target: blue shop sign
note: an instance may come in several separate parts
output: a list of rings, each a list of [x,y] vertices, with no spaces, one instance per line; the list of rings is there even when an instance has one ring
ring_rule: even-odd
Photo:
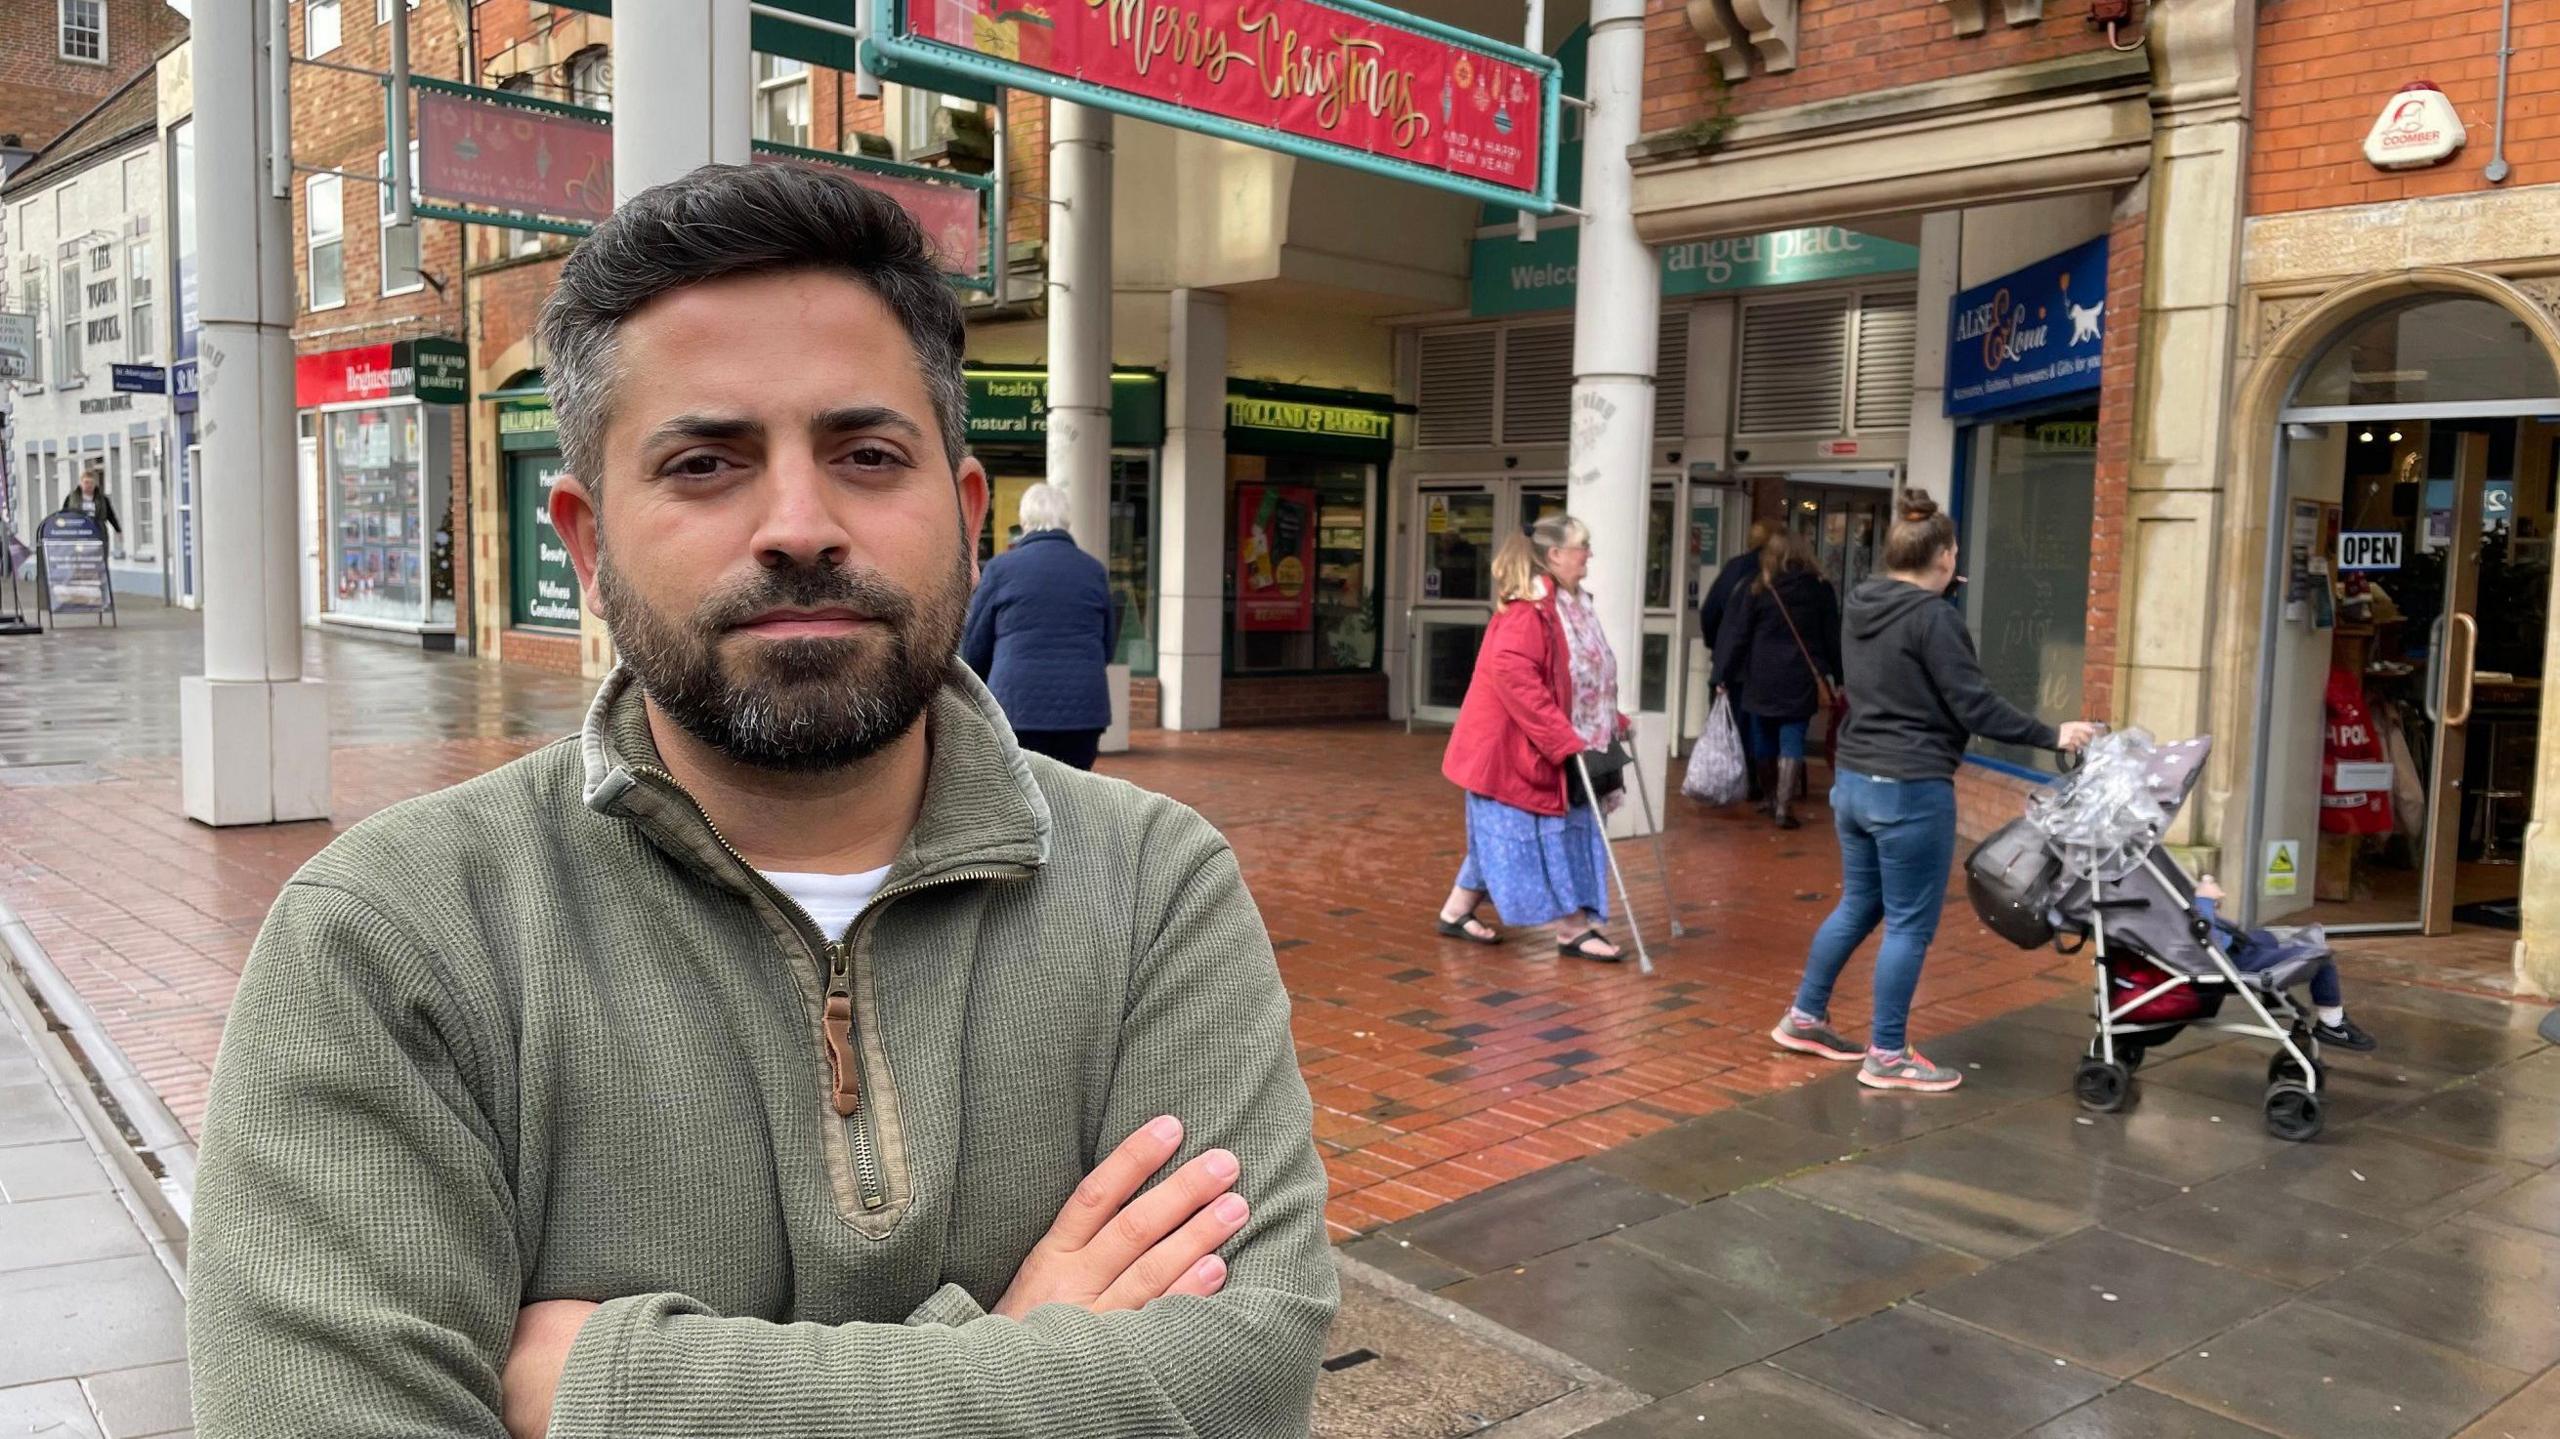
[[[1951,304],[1945,404],[1948,416],[1967,416],[2098,388],[2106,322],[2107,242],[2103,237],[1959,294]]]
[[[164,394],[167,389],[167,372],[160,367],[151,365],[116,363],[111,365],[111,387],[114,392]]]
[[[170,368],[170,391],[173,409],[180,413],[196,411],[199,403],[199,379],[198,360],[190,358],[180,361]]]

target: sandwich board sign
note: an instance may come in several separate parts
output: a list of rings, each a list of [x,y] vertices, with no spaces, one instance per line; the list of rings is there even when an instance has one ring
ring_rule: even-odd
[[[46,610],[50,615],[87,614],[99,616],[101,625],[116,612],[108,560],[108,538],[100,519],[77,511],[61,511],[46,517],[38,529],[40,585]]]

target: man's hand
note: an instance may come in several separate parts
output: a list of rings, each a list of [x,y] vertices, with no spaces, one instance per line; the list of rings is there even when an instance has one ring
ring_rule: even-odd
[[[1239,1175],[1235,1155],[1216,1149],[1204,1152],[1147,1195],[1131,1202],[1141,1185],[1178,1151],[1183,1131],[1179,1120],[1162,1116],[1129,1137],[1079,1185],[1049,1230],[1026,1259],[994,1312],[1018,1320],[1043,1304],[1070,1303],[1097,1313],[1136,1309],[1157,1298],[1180,1293],[1207,1298],[1221,1290],[1228,1271],[1214,1251],[1241,1229],[1250,1211],[1244,1198],[1229,1192]]]
[[[502,1407],[504,1421],[513,1439],[544,1439],[550,1420],[552,1404],[574,1342],[585,1320],[600,1306],[581,1300],[548,1300],[523,1307],[502,1373]]]

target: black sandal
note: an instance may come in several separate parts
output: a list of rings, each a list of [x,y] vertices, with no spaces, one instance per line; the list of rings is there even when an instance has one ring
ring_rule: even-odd
[[[1459,919],[1438,918],[1437,927],[1439,935],[1485,946],[1495,946],[1503,943],[1500,934],[1480,919],[1476,911],[1472,909]],[[1483,929],[1480,935],[1470,925]]]
[[[1618,963],[1624,959],[1623,952],[1615,953],[1595,952],[1588,947],[1593,940],[1611,943],[1603,931],[1597,927],[1587,930],[1569,941],[1559,939],[1557,946],[1559,956],[1574,957],[1602,963]]]

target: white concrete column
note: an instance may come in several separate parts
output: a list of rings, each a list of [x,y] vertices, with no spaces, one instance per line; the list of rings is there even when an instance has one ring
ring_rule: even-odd
[[[754,86],[749,0],[702,0],[692,4],[658,4],[625,16],[614,32],[614,156],[616,204],[655,184],[675,179],[706,163],[744,164],[750,161],[751,111]]]
[[[1926,492],[1943,506],[1952,503],[1956,425],[1945,412],[1944,394],[1950,305],[1959,289],[1964,218],[1961,211],[1943,211],[1922,216],[1916,305],[1918,319],[1905,486]]]
[[[329,812],[329,717],[324,686],[302,678],[297,541],[293,235],[290,201],[277,195],[272,125],[283,57],[268,48],[273,9],[290,0],[202,0],[195,51],[197,192],[222,201],[200,210],[209,220],[199,241],[202,473],[198,495],[203,561],[204,673],[181,679],[182,806],[189,817],[214,826],[325,819]]]
[[[1070,532],[1083,549],[1108,564],[1110,537],[1112,302],[1113,117],[1107,112],[1054,99],[1049,104],[1049,187],[1052,198],[1047,295],[1047,480],[1067,491]],[[1109,668],[1114,719],[1102,745],[1107,754],[1128,748],[1128,670],[1117,663]]]
[[[1210,291],[1183,289],[1170,293],[1170,343],[1164,469],[1159,485],[1158,668],[1162,726],[1169,730],[1206,730],[1220,727],[1225,614],[1224,571],[1226,516],[1225,401],[1229,311],[1225,296]]]
[[[1594,552],[1588,581],[1618,663],[1621,707],[1632,713],[1639,692],[1648,510],[1660,300],[1655,256],[1634,230],[1628,149],[1640,132],[1644,53],[1644,0],[1594,0],[1587,52],[1589,96],[1595,107],[1586,119],[1582,199],[1587,214],[1582,225],[1576,310],[1568,504],[1592,531]],[[1668,754],[1667,725],[1657,715],[1638,729],[1637,757],[1654,792],[1653,814],[1663,812]],[[1620,811],[1614,831],[1642,833],[1643,806],[1631,803]]]

